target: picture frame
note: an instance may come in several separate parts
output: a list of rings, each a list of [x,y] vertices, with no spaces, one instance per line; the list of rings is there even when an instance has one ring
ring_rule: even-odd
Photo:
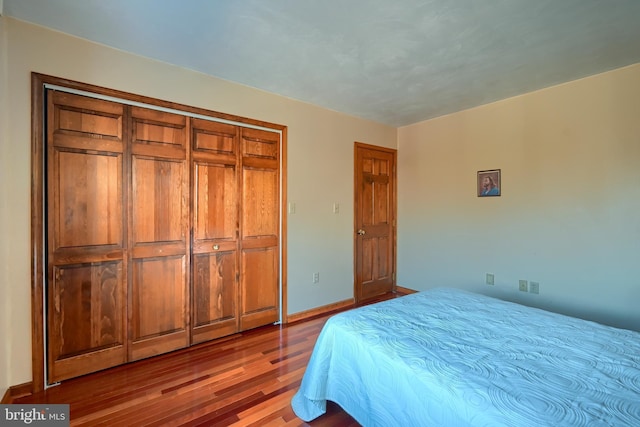
[[[497,197],[501,196],[501,169],[495,169],[491,170],[483,170],[477,172],[477,197]]]

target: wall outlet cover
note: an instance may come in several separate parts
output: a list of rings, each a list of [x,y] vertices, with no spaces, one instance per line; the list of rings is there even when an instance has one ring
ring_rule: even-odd
[[[539,283],[533,281],[529,283],[529,292],[533,294],[539,294]]]
[[[519,280],[519,290],[523,292],[527,292],[528,290],[528,284],[527,280]]]

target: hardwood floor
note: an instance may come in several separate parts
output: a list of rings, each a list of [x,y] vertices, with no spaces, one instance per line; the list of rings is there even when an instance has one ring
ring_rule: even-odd
[[[15,400],[17,404],[61,403],[70,404],[71,426],[305,426],[347,427],[360,425],[337,405],[330,403],[326,414],[310,423],[306,423],[295,416],[289,402],[298,389],[319,332],[330,314],[284,326],[266,326],[216,341],[65,381],[59,385],[33,395]],[[388,294],[369,303],[404,295],[403,293]]]

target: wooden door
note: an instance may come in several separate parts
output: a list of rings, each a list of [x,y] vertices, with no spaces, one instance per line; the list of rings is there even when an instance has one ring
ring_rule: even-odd
[[[136,360],[184,347],[189,346],[189,303],[190,299],[188,275],[190,246],[189,231],[189,201],[187,143],[188,138],[187,117],[138,107],[131,107],[131,137],[130,236],[130,274],[129,299],[130,333],[130,360]]]
[[[238,332],[238,239],[239,231],[238,208],[238,175],[237,171],[239,130],[236,126],[204,120],[194,119],[192,130],[193,218],[193,267],[192,342],[197,343]]]
[[[123,363],[126,359],[126,269],[126,225],[123,203],[123,186],[125,171],[123,133],[123,105],[49,90],[47,94],[47,185],[46,218],[48,231],[46,296],[47,304],[48,382],[52,383]]]
[[[396,150],[355,143],[355,216],[354,220],[355,228],[355,277],[354,292],[357,303],[395,289],[395,267],[396,177]]]
[[[241,235],[240,248],[241,259],[240,290],[240,329],[244,330],[279,321],[279,275],[280,197],[279,193],[280,169],[280,134],[273,132],[244,128],[241,131],[241,184],[242,191],[240,231]]]

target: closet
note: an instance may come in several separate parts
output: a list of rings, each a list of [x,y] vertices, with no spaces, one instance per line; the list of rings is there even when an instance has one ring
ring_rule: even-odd
[[[135,102],[123,102],[108,96],[91,97],[81,91],[44,89],[45,116],[44,233],[46,253],[44,290],[46,311],[47,382],[52,383],[132,361],[138,360],[278,321],[280,316],[280,242],[281,134],[276,127],[272,129],[175,111]]]

